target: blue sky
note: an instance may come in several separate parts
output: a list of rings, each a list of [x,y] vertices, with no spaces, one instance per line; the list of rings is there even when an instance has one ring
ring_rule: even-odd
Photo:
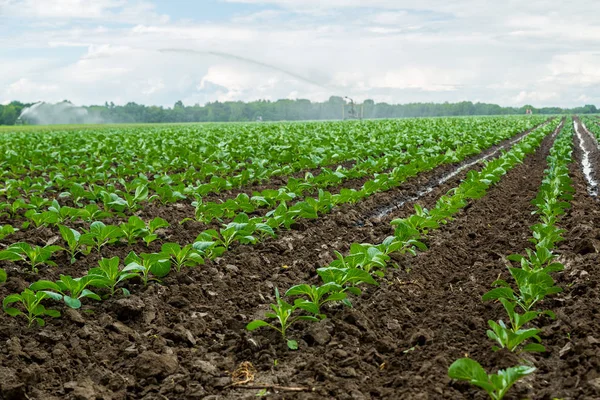
[[[28,102],[70,100],[77,104],[125,103],[130,101],[170,106],[178,100],[191,104],[213,101],[297,98],[324,100],[333,95],[398,103],[425,101],[437,102],[470,100],[512,105],[525,104],[571,106],[600,102],[600,28],[595,19],[600,7],[596,1],[582,0],[566,4],[536,0],[495,2],[478,0],[445,1],[357,0],[0,0],[0,104],[15,99]]]

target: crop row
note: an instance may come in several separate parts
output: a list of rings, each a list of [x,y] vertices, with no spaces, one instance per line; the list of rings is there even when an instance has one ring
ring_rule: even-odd
[[[571,160],[573,137],[573,126],[567,123],[558,136],[547,158],[548,167],[537,196],[532,202],[536,207],[535,213],[539,215],[539,222],[531,227],[534,250],[526,249],[526,255],[514,254],[507,258],[519,264],[508,268],[513,284],[505,280],[497,280],[491,285],[495,287],[483,295],[482,300],[497,300],[502,304],[509,322],[489,320],[487,336],[494,341],[493,350],[505,349],[511,352],[546,352],[539,336],[541,329],[527,326],[543,315],[555,319],[554,311],[540,309],[540,304],[546,297],[563,291],[555,284],[552,273],[565,269],[553,252],[558,242],[564,240],[561,235],[565,232],[556,225],[559,219],[570,205],[573,189],[568,167]],[[534,372],[536,368],[529,365],[521,365],[501,370],[494,374],[488,374],[477,361],[467,358],[463,358],[454,362],[450,367],[448,373],[451,378],[467,381],[485,390],[493,400],[501,400],[513,384],[522,378]]]
[[[114,278],[112,282],[120,283],[127,279],[117,280],[118,276],[124,276],[128,279],[138,276],[144,284],[153,279],[158,280],[169,273],[173,265],[179,270],[183,265],[200,264],[207,258],[215,258],[222,255],[234,242],[244,243],[254,243],[268,236],[274,236],[274,228],[282,226],[288,228],[299,215],[316,218],[318,214],[330,211],[334,204],[331,197],[321,192],[319,199],[307,199],[301,207],[305,209],[306,215],[295,211],[298,204],[288,209],[283,201],[267,218],[250,218],[244,213],[237,214],[234,220],[219,230],[209,230],[202,232],[194,242],[182,248],[175,244],[164,244],[162,253],[134,255],[128,256],[124,261],[124,268],[120,269],[118,259],[116,269],[112,268]],[[21,294],[11,295],[5,306],[14,316],[23,311],[10,306],[14,302],[20,302],[25,309],[30,323],[34,321],[40,322],[43,315],[56,316],[55,312],[50,310],[50,314],[44,314],[47,310],[43,308],[42,301],[51,298],[58,299],[59,294],[68,306],[79,305],[69,299],[79,300],[82,296],[97,299],[101,297],[87,288],[99,285],[102,291],[110,289],[110,293],[114,293],[115,285],[108,287],[98,279],[88,277],[95,274],[89,273],[83,277],[77,278],[62,276],[59,282],[53,282],[51,286],[47,281],[38,281]],[[488,162],[480,174],[473,171],[453,196],[445,196],[439,201],[435,211],[430,214],[423,211],[431,221],[444,222],[459,209],[457,199],[475,198],[473,189],[482,184],[487,187],[497,180],[491,178],[502,175],[501,166],[514,164],[528,152],[532,151],[534,144],[550,130],[546,127],[537,130],[525,138],[509,152],[496,160]],[[383,250],[379,252],[386,256],[393,251],[399,251],[404,248],[410,251],[413,246],[423,247],[417,239],[419,235],[427,233],[423,228],[431,225],[426,224],[405,232],[405,236],[394,237],[381,244]],[[96,238],[94,244],[99,248],[104,244],[117,240],[120,234],[118,227],[107,226],[98,221],[93,223]],[[72,235],[66,242],[79,241],[92,231],[82,234],[63,228],[60,233],[65,237]],[[353,284],[349,286],[344,285],[343,291],[358,293],[356,276],[345,276]],[[396,220],[398,235],[415,220]],[[368,258],[373,252],[373,245],[363,248]],[[32,306],[42,314],[29,313]],[[372,275],[367,270],[360,281]],[[172,254],[164,249],[166,245],[173,250]],[[360,268],[353,268],[353,273],[359,272]],[[75,286],[66,286],[66,281]],[[342,262],[347,262],[348,258],[342,258]],[[330,278],[338,280],[339,276]],[[422,214],[418,218],[425,218]]]
[[[272,311],[265,314],[265,319],[254,320],[247,325],[247,330],[254,330],[264,326],[279,331],[291,349],[297,348],[297,342],[286,337],[289,327],[296,322],[304,320],[317,321],[325,317],[322,306],[331,302],[341,302],[346,305],[351,306],[350,295],[359,296],[361,292],[360,285],[367,284],[377,285],[376,277],[382,277],[390,259],[390,254],[396,252],[409,252],[414,254],[418,249],[427,250],[422,240],[432,230],[452,220],[454,215],[467,205],[469,201],[483,197],[491,185],[495,184],[511,169],[523,160],[526,155],[534,152],[548,132],[544,130],[539,130],[526,137],[509,151],[496,159],[487,161],[482,171],[470,171],[466,179],[457,187],[438,199],[434,208],[428,211],[416,205],[414,214],[406,218],[393,220],[391,224],[396,228],[394,236],[387,237],[381,244],[355,243],[351,245],[349,254],[345,256],[336,251],[337,259],[325,267],[316,270],[321,283],[319,286],[302,283],[292,286],[282,298],[277,288],[275,292],[276,303],[269,305]],[[295,298],[292,304],[286,298]]]
[[[210,229],[203,232],[198,236],[203,238],[203,242],[215,243],[220,255],[235,242],[243,244],[253,243],[257,241],[256,237],[274,236],[276,229],[283,227],[287,229],[299,218],[313,219],[330,212],[333,207],[345,203],[354,203],[377,192],[386,191],[398,186],[408,178],[432,169],[441,163],[449,161],[443,156],[431,155],[396,168],[387,174],[380,174],[373,180],[367,181],[360,190],[350,189],[342,189],[338,195],[320,189],[318,198],[308,197],[288,207],[286,198],[277,199],[280,203],[264,217],[249,218],[245,212],[231,211],[232,222],[225,224],[218,230]],[[58,226],[73,261],[76,253],[82,254],[89,253],[91,246],[96,246],[98,253],[103,245],[117,242],[124,237],[130,245],[140,239],[148,244],[157,239],[156,229],[168,226],[166,221],[159,219],[161,226],[156,226],[155,220],[147,224],[136,216],[130,217],[128,221],[117,225],[106,225],[99,221],[91,222],[89,230],[82,232],[60,226],[76,216],[89,220],[110,216],[109,212],[100,210],[97,205],[88,205],[82,210],[59,205],[54,199],[50,210],[40,213],[30,210],[25,215],[37,229],[41,226]],[[4,251],[7,260],[28,260],[34,270],[39,263],[46,263],[54,252],[61,251],[62,247],[50,246],[46,248],[34,247],[32,251],[29,245],[19,243]],[[465,158],[473,152],[501,140],[502,135],[477,138],[478,146],[465,145],[456,149],[452,160]],[[552,129],[551,124],[538,129],[546,133]],[[29,251],[37,257],[35,262],[31,256],[27,256]],[[241,210],[250,212],[253,208],[248,207]],[[11,226],[5,226],[9,233],[13,230]],[[4,259],[1,251],[0,260]]]
[[[413,147],[411,151],[401,152],[395,156],[387,156],[370,165],[374,168],[359,169],[358,165],[350,171],[329,171],[316,176],[306,176],[302,181],[290,177],[288,184],[276,190],[268,189],[256,193],[251,197],[244,193],[226,201],[204,201],[200,197],[195,203],[195,220],[207,223],[215,219],[233,218],[237,212],[251,213],[259,208],[268,207],[273,208],[282,202],[296,201],[307,192],[311,193],[321,188],[337,184],[347,177],[361,177],[377,171],[394,167],[389,173],[376,174],[376,178],[365,183],[360,190],[342,189],[338,195],[333,196],[335,204],[347,202],[355,202],[379,189],[383,181],[393,179],[401,181],[403,177],[412,176],[422,171],[426,171],[444,163],[461,161],[467,156],[477,153],[491,144],[507,138],[513,131],[502,130],[494,134],[480,135],[473,133],[447,132],[435,147]],[[79,208],[60,205],[58,201],[35,196],[31,197],[28,203],[21,199],[10,202],[0,203],[0,213],[14,219],[20,212],[24,212],[24,217],[36,227],[44,225],[53,225],[77,218],[87,221],[113,217],[114,213],[121,214],[138,210],[143,204],[157,196],[150,196],[146,184],[134,182],[128,192],[112,193],[104,191],[99,186],[97,193],[86,192],[79,186],[73,187],[67,195],[77,204],[84,197],[95,202],[100,201],[104,206],[102,211],[95,203]],[[177,190],[174,194],[183,197]],[[46,206],[49,210],[43,211]]]
[[[507,137],[534,126],[542,120],[510,119],[451,119],[447,120],[422,120],[393,126],[402,132],[394,131],[380,124],[376,130],[370,131],[361,125],[361,135],[330,138],[327,145],[320,140],[311,141],[307,137],[295,145],[294,154],[306,154],[302,163],[271,164],[266,161],[277,148],[266,151],[260,147],[246,146],[248,165],[244,166],[237,161],[227,161],[229,167],[222,165],[200,173],[195,167],[185,167],[183,172],[167,174],[167,170],[156,165],[170,166],[168,157],[156,157],[151,163],[131,156],[129,160],[112,156],[105,158],[103,164],[90,171],[79,158],[61,155],[62,162],[52,162],[44,158],[39,162],[48,162],[53,169],[35,175],[35,161],[26,168],[21,155],[9,155],[3,162],[4,187],[0,191],[0,195],[17,203],[31,204],[38,209],[44,202],[46,193],[52,193],[60,198],[69,199],[73,205],[82,206],[82,202],[104,202],[109,208],[133,210],[141,207],[143,203],[156,200],[164,204],[176,202],[189,198],[200,200],[209,193],[216,193],[264,180],[276,175],[288,175],[296,171],[353,159],[358,161],[352,169],[342,167],[334,171],[325,168],[323,177],[306,176],[303,182],[295,183],[326,184],[350,178],[362,177],[369,173],[376,173],[413,157],[436,154],[453,158],[452,148],[470,142],[470,134],[479,137],[493,131]],[[102,144],[121,156],[133,146],[128,135],[122,134],[124,143]],[[150,142],[140,146],[152,154],[156,138],[149,138]],[[27,177],[10,169],[33,169]],[[70,136],[65,142],[76,148],[78,144],[77,139]],[[94,153],[94,144],[89,144],[85,154]],[[7,142],[17,145],[22,138],[13,139]],[[14,211],[19,209],[8,204],[7,210]],[[191,137],[190,149],[198,139]],[[202,168],[208,168],[208,161],[204,160]],[[156,151],[160,151],[165,146],[162,142]],[[146,169],[145,173],[140,173],[141,164]],[[107,149],[97,155],[100,159]],[[120,138],[109,136],[115,142]],[[327,157],[316,156],[326,152]],[[288,137],[285,142],[293,139]]]
[[[598,125],[598,119],[590,117],[584,117],[581,121],[585,128],[586,129],[591,133],[592,133],[593,137],[594,138],[596,143],[600,140],[600,125]]]

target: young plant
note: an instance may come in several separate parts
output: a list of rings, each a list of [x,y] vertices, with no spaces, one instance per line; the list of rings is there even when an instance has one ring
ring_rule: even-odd
[[[7,224],[7,225],[0,226],[0,240],[4,239],[4,238],[13,233],[19,229],[15,229],[12,225]]]
[[[159,217],[157,217],[148,223],[148,233],[142,238],[148,247],[151,242],[152,242],[158,238],[158,236],[155,232],[160,228],[169,227],[169,223],[165,220]]]
[[[276,228],[282,226],[288,229],[294,224],[300,213],[300,210],[294,210],[288,209],[285,201],[282,201],[277,208],[266,213],[267,220],[267,224],[272,228]]]
[[[547,267],[541,270],[535,271],[518,268],[509,268],[510,272],[517,284],[519,292],[515,292],[505,280],[497,280],[491,284],[497,287],[484,294],[482,300],[494,300],[504,298],[514,302],[518,305],[525,311],[530,311],[534,305],[549,295],[561,292],[562,288],[556,286],[554,280],[548,273],[563,270],[562,264]]]
[[[202,232],[195,240],[192,247],[200,253],[204,257],[212,260],[216,258],[221,256],[227,249],[213,240],[214,238],[210,233]]]
[[[144,221],[136,216],[130,216],[127,223],[123,223],[119,225],[120,230],[121,229],[123,237],[127,240],[128,244],[131,245],[135,243],[136,239],[145,237],[149,234],[148,230]]]
[[[352,243],[349,255],[344,257],[342,254],[336,251],[337,260],[333,261],[330,265],[331,267],[344,268],[359,268],[364,270],[369,273],[372,273],[381,277],[384,275],[381,269],[385,269],[390,258],[386,253],[381,250],[376,246],[369,244]]]
[[[76,260],[77,253],[78,254],[88,255],[91,252],[94,242],[89,234],[82,234],[75,230],[71,228],[67,227],[63,225],[59,225],[59,230],[61,235],[63,239],[67,244],[67,251],[73,264]]]
[[[226,225],[217,232],[213,229],[207,230],[200,234],[196,241],[213,242],[218,246],[224,247],[227,250],[236,240],[242,244],[256,243],[259,239],[253,235],[258,232],[261,236],[266,235],[275,236],[273,229],[265,223],[257,223],[249,219],[248,215],[241,213],[230,223]]]
[[[63,301],[69,308],[78,309],[81,307],[81,298],[90,298],[96,300],[102,300],[98,295],[86,288],[87,286],[91,284],[94,277],[88,275],[78,278],[74,278],[61,274],[59,280],[55,282],[44,280],[37,281],[30,286],[30,289],[34,291],[41,291],[47,294],[48,297],[58,301]]]
[[[204,264],[204,260],[198,251],[193,246],[188,244],[182,248],[178,243],[166,243],[162,245],[160,254],[171,260],[173,263],[177,272],[180,272],[183,266],[193,267],[195,266]]]
[[[287,330],[295,323],[302,320],[317,322],[319,319],[313,316],[300,315],[298,316],[293,316],[294,312],[300,307],[292,305],[281,299],[278,289],[275,287],[276,304],[270,304],[273,313],[266,313],[264,317],[268,318],[275,319],[277,325],[269,323],[263,320],[255,320],[246,325],[247,330],[252,331],[262,327],[269,327],[280,333],[290,349],[295,350],[298,348],[298,343],[294,340],[288,340],[286,336]]]
[[[71,219],[75,217],[79,214],[79,210],[69,207],[65,206],[61,206],[56,199],[52,201],[52,205],[48,208],[48,212],[54,215],[56,222],[62,224],[65,220]]]
[[[487,374],[486,372],[477,361],[467,358],[463,358],[455,361],[450,367],[448,371],[449,378],[467,381],[472,384],[485,390],[489,395],[492,400],[502,400],[508,391],[517,381],[534,372],[537,368],[526,366],[520,366],[508,368],[505,370],[499,370],[497,374]]]
[[[92,277],[91,280],[90,285],[95,287],[108,289],[111,297],[115,294],[116,288],[119,284],[129,279],[140,276],[140,273],[132,270],[126,271],[125,269],[121,270],[119,268],[119,257],[114,257],[109,259],[103,258],[98,262],[99,267],[93,268],[88,271],[88,276]],[[126,288],[120,288],[126,297],[130,294]]]
[[[141,207],[141,202],[148,200],[148,193],[149,195],[148,187],[143,184],[136,187],[134,194],[122,193],[123,198],[116,196],[112,202],[108,203],[112,205],[123,206],[130,211],[134,211]]]
[[[27,243],[21,242],[9,246],[6,250],[0,251],[0,260],[15,261],[24,261],[28,262],[33,272],[38,272],[38,266],[42,265],[57,266],[54,262],[49,260],[53,254],[64,249],[59,246],[46,246],[42,247],[38,246],[32,246]]]
[[[536,328],[522,329],[515,331],[507,327],[503,321],[499,319],[498,323],[491,320],[487,322],[491,329],[486,332],[489,338],[497,342],[500,346],[493,346],[493,350],[496,351],[501,348],[505,348],[510,351],[513,352],[528,339],[533,338],[540,342],[541,340],[538,335],[542,331]],[[531,343],[523,346],[523,351],[536,352],[545,352],[545,347],[538,343]]]
[[[317,272],[325,284],[330,283],[334,283],[340,287],[342,292],[349,292],[355,295],[360,295],[361,291],[357,286],[364,283],[364,284],[379,285],[372,275],[362,269],[356,268],[343,268],[328,266],[328,267],[317,268]]]
[[[126,265],[122,272],[133,273],[139,273],[142,280],[145,286],[147,285],[149,281],[155,281],[160,282],[159,278],[165,277],[171,271],[171,260],[162,254],[142,254],[138,257],[134,252],[130,252],[124,261],[125,265]]]
[[[105,225],[103,222],[97,221],[90,224],[90,229],[88,233],[95,246],[96,250],[100,253],[101,249],[104,245],[118,241],[123,235],[122,230],[117,226],[109,225]]]
[[[40,303],[49,296],[44,292],[35,292],[30,289],[26,289],[20,294],[13,294],[6,297],[3,301],[3,308],[6,313],[14,317],[24,315],[27,319],[29,328],[35,322],[40,326],[44,326],[45,322],[42,316],[60,317],[60,311],[47,309]],[[26,312],[26,313],[14,307],[9,307],[15,303],[20,303]]]
[[[39,228],[43,226],[53,225],[59,222],[56,214],[52,212],[48,211],[39,213],[34,210],[30,210],[25,213],[25,217],[32,222],[35,227]]]
[[[330,282],[318,287],[312,285],[302,284],[291,287],[285,294],[285,296],[304,296],[307,298],[301,299],[296,299],[294,303],[295,306],[317,316],[323,320],[326,316],[320,312],[321,307],[325,304],[329,302],[343,301],[347,298],[347,294],[344,292],[342,287],[335,283]]]
[[[89,204],[83,208],[78,210],[77,216],[83,220],[89,222],[98,221],[103,219],[112,217],[113,213],[102,210],[97,204]]]

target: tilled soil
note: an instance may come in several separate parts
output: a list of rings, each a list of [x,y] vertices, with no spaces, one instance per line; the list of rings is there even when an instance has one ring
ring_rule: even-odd
[[[483,393],[464,384],[453,383],[445,374],[451,362],[467,353],[489,370],[516,364],[519,360],[511,354],[493,353],[485,332],[487,319],[498,319],[503,313],[498,305],[479,300],[499,274],[506,274],[506,256],[529,248],[530,226],[537,221],[530,201],[537,193],[546,164],[545,158],[553,140],[548,136],[537,153],[508,173],[485,197],[472,203],[451,223],[432,234],[428,241],[430,250],[419,255],[394,257],[400,268],[389,271],[380,287],[368,288],[351,309],[333,307],[327,311],[329,318],[315,325],[298,325],[288,333],[300,343],[300,351],[290,352],[276,334],[263,330],[250,334],[244,330],[246,323],[264,312],[276,286],[282,288],[314,278],[315,268],[332,261],[333,250],[346,251],[351,242],[379,242],[392,232],[388,221],[411,212],[411,202],[380,221],[365,221],[363,217],[385,205],[410,196],[444,171],[438,169],[411,180],[396,190],[355,206],[347,205],[318,220],[302,222],[292,230],[256,246],[238,246],[214,263],[167,277],[165,285],[131,286],[132,296],[87,304],[81,311],[65,311],[62,319],[49,320],[46,329],[26,328],[20,322],[3,314],[0,320],[0,396],[9,399],[213,399],[256,398],[257,389],[231,387],[231,372],[248,360],[256,369],[253,385],[291,387],[308,392],[288,392],[284,389],[268,389],[276,398],[432,398],[484,398]],[[597,269],[598,218],[596,201],[588,197],[574,163],[576,193],[572,212],[563,219],[568,233],[560,251],[569,269],[556,277],[566,291],[545,305],[557,312],[558,320],[539,319],[548,353],[529,357],[539,369],[533,378],[517,384],[509,398],[597,398],[598,334],[594,332],[593,314],[598,308]],[[465,176],[466,170],[418,202],[427,207]],[[2,297],[24,286],[20,277],[0,287]],[[188,243],[196,234],[181,232],[181,243]]]

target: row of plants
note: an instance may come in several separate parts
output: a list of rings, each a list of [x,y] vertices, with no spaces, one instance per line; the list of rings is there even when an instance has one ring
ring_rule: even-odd
[[[598,125],[598,119],[594,117],[586,116],[582,118],[581,117],[581,122],[586,130],[591,133],[596,142],[600,141],[600,125]]]
[[[130,246],[139,240],[143,240],[147,246],[158,238],[158,230],[169,226],[168,222],[161,218],[157,217],[147,223],[137,216],[131,216],[127,222],[116,225],[107,225],[100,221],[92,222],[88,230],[79,231],[64,225],[57,224],[62,238],[65,243],[65,247],[54,245],[31,245],[25,242],[14,243],[0,252],[0,261],[22,261],[26,263],[32,272],[38,272],[38,267],[43,265],[56,266],[55,262],[50,259],[59,252],[66,251],[72,263],[76,261],[77,255],[87,255],[95,249],[99,254],[102,247],[119,241],[123,238]]]
[[[431,133],[443,133],[449,130],[482,132],[493,127],[497,129],[528,129],[543,121],[543,117],[536,117],[530,120],[522,117],[473,118],[390,120],[351,122],[251,124],[209,124],[186,126],[106,128],[73,132],[36,132],[5,134],[0,142],[0,150],[5,155],[0,162],[0,181],[3,187],[1,194],[13,199],[19,193],[40,195],[46,191],[67,192],[72,184],[88,185],[92,183],[107,185],[111,183],[115,185],[140,177],[140,165],[144,166],[145,178],[160,179],[167,175],[175,186],[195,182],[199,185],[222,177],[235,186],[265,179],[275,175],[289,175],[296,171],[383,155],[391,149],[406,150],[416,147],[437,144]]]
[[[509,137],[506,131],[502,131],[495,134],[486,134],[483,138],[471,133],[469,138],[464,143],[453,138],[453,142],[441,140],[437,145],[417,148],[415,152],[404,152],[395,157],[385,156],[386,162],[380,162],[372,168],[347,174],[340,170],[332,171],[325,169],[323,173],[315,177],[311,175],[301,180],[290,178],[287,184],[277,190],[267,189],[251,197],[244,193],[240,194],[235,198],[222,202],[203,202],[201,197],[191,204],[195,206],[195,220],[208,223],[215,219],[228,218],[233,218],[238,210],[249,214],[262,207],[274,208],[278,203],[292,201],[301,197],[308,193],[319,191],[319,199],[324,197],[331,198],[334,206],[346,203],[355,203],[374,193],[391,189],[408,178],[447,163],[459,162],[472,155],[479,153],[485,148]],[[381,173],[375,173],[375,177],[365,182],[359,190],[343,188],[336,195],[320,189],[339,184],[346,178],[361,178],[371,173],[381,171],[392,168],[389,172]],[[301,214],[308,208],[300,201],[298,208]],[[305,218],[313,218],[317,216],[310,216],[300,215]],[[312,202],[311,198],[306,198],[304,202]]]
[[[150,202],[157,201],[164,204],[180,201],[190,197],[196,198],[194,204],[196,208],[195,218],[206,223],[213,219],[231,215],[236,211],[250,212],[260,207],[271,207],[277,202],[285,199],[289,200],[301,196],[306,192],[313,192],[317,189],[338,184],[346,179],[363,177],[396,166],[402,166],[405,162],[426,157],[431,163],[452,162],[464,158],[462,153],[477,154],[490,140],[481,140],[489,135],[489,121],[477,124],[472,121],[456,119],[451,122],[437,121],[425,131],[397,137],[393,140],[383,141],[378,136],[377,141],[369,140],[375,154],[383,153],[383,157],[362,159],[351,169],[339,168],[334,171],[323,167],[322,173],[316,176],[308,174],[302,179],[290,178],[286,186],[274,191],[268,190],[248,196],[244,194],[224,202],[204,202],[202,196],[244,185],[248,180],[213,175],[209,182],[193,184],[194,180],[188,176],[160,175],[151,180],[147,175],[141,174],[129,181],[119,177],[116,184],[101,185],[89,182],[85,185],[75,181],[69,181],[63,174],[57,174],[55,179],[46,180],[45,176],[27,177],[23,180],[13,179],[3,188],[7,201],[0,201],[0,214],[13,219],[22,215],[38,224],[54,220],[59,212],[58,218],[70,218],[109,217],[114,213],[133,213]],[[495,128],[493,137],[505,139],[533,122],[516,120]],[[56,199],[50,199],[42,195],[49,190],[56,191],[61,202],[70,201],[74,207],[61,207]],[[88,207],[94,207],[94,203],[102,203],[104,212],[88,212]],[[19,197],[21,192],[27,194],[27,199]],[[8,200],[15,195],[14,201]]]
[[[369,150],[356,145],[362,140],[371,138],[370,128],[377,124],[353,124],[333,122],[322,124],[311,123],[297,124],[208,124],[183,126],[106,128],[66,132],[56,131],[28,132],[27,136],[19,133],[3,135],[2,150],[7,150],[6,171],[3,175],[10,179],[18,179],[22,176],[36,177],[47,173],[53,182],[54,178],[86,184],[93,182],[109,183],[124,179],[128,180],[139,175],[139,164],[146,165],[146,171],[150,176],[183,173],[185,177],[203,180],[211,176],[225,176],[246,170],[250,176],[268,166],[271,170],[283,169],[282,173],[288,173],[297,169],[311,168],[316,165],[327,165],[344,161],[344,155],[367,156]],[[52,154],[48,153],[40,143],[46,143],[56,150]],[[391,122],[390,125],[401,130],[404,124]],[[389,136],[393,130],[382,130],[381,136]],[[377,149],[379,144],[374,138],[373,149]],[[11,150],[19,147],[20,153]]]
[[[164,243],[160,253],[143,253],[138,255],[131,251],[123,261],[123,268],[118,257],[103,258],[98,262],[98,266],[88,270],[86,275],[76,278],[66,275],[61,275],[58,281],[40,280],[33,283],[21,293],[11,294],[3,299],[3,308],[5,312],[14,317],[22,316],[26,318],[29,327],[35,323],[41,326],[45,325],[44,317],[61,317],[59,310],[46,308],[47,301],[56,301],[74,309],[79,309],[82,305],[82,299],[90,299],[98,301],[105,300],[112,297],[120,291],[127,297],[131,292],[124,286],[125,282],[132,280],[140,282],[146,287],[150,281],[159,281],[170,273],[172,267],[179,272],[183,266],[194,266],[203,264],[204,260],[198,251],[189,246],[182,248],[177,243]]]
[[[338,260],[327,267],[319,269],[319,273],[325,284],[319,287],[299,285],[287,293],[290,297],[305,294],[305,301],[298,299],[292,306],[282,300],[276,291],[278,316],[284,337],[288,326],[297,320],[307,319],[315,320],[323,316],[320,309],[323,304],[336,301],[351,304],[347,294],[360,295],[360,290],[357,286],[361,283],[378,284],[373,276],[381,275],[389,260],[389,254],[395,251],[407,251],[414,252],[416,248],[426,249],[419,239],[419,232],[405,231],[397,227],[397,235],[386,239],[381,245],[353,244],[351,255],[345,257],[338,253]],[[182,267],[202,264],[206,258],[213,259],[220,256],[236,241],[243,244],[256,242],[267,236],[274,236],[274,226],[286,225],[287,220],[284,213],[278,215],[276,211],[265,219],[257,217],[252,219],[242,213],[220,230],[210,230],[202,232],[193,243],[183,247],[173,243],[163,245],[161,253],[136,256],[131,254],[125,260],[123,268],[111,266],[112,283],[128,280],[129,273],[136,273],[145,285],[152,280],[159,280],[170,272],[173,263],[178,271]],[[96,283],[93,278],[62,276],[56,283],[43,280],[34,283],[24,292],[8,296],[4,301],[4,308],[11,316],[25,315],[30,325],[36,322],[43,325],[43,316],[57,316],[57,310],[46,309],[42,302],[49,299],[62,300],[69,306],[79,306],[82,298],[97,299],[103,297],[87,288],[97,284],[106,289],[103,283]],[[546,135],[546,129],[541,129],[534,132],[500,158],[509,164],[518,162],[518,157],[509,156],[517,151],[523,158],[526,151],[532,151],[536,139]],[[487,163],[479,178],[488,185],[492,184],[491,176],[502,174],[493,160]],[[474,177],[456,191],[461,197],[473,192],[469,189],[475,182]],[[317,311],[316,315],[292,315],[298,309]],[[249,327],[255,329],[267,322],[252,322]],[[115,293],[117,285],[109,287],[111,294]],[[440,202],[439,207],[445,207],[452,203]],[[288,341],[289,346],[294,348],[294,341]],[[398,226],[408,226],[396,220]],[[20,308],[13,307],[14,303],[21,304]],[[286,205],[282,203],[277,209],[281,209]],[[120,275],[128,278],[119,280]],[[448,220],[451,215],[446,212]]]
[[[490,320],[487,336],[495,343],[491,350],[505,349],[511,352],[546,352],[545,347],[541,344],[540,329],[531,324],[540,317],[544,315],[554,320],[555,314],[550,310],[543,310],[542,303],[545,298],[563,290],[555,284],[552,274],[563,270],[565,266],[557,260],[557,255],[553,252],[559,242],[563,240],[564,230],[557,226],[557,222],[570,206],[570,201],[574,192],[568,166],[571,162],[573,135],[573,126],[566,123],[550,151],[547,161],[548,165],[538,194],[532,202],[536,207],[534,213],[539,215],[539,222],[531,227],[533,249],[526,249],[526,255],[514,254],[507,258],[519,266],[511,265],[508,269],[513,282],[501,279],[492,283],[493,288],[482,296],[483,301],[500,301],[506,313],[507,322]],[[537,369],[530,365],[520,365],[502,370],[495,374],[488,374],[478,362],[469,358],[461,358],[451,365],[448,372],[451,378],[467,381],[485,390],[493,400],[501,400],[513,384],[522,378],[533,373]]]
[[[423,158],[411,163],[394,168],[389,174],[380,174],[373,180],[367,181],[360,190],[342,189],[339,194],[333,195],[329,192],[320,190],[317,198],[308,197],[288,207],[286,202],[287,198],[281,198],[279,206],[267,213],[264,218],[258,217],[250,219],[244,212],[236,214],[232,211],[233,221],[216,230],[207,230],[201,234],[205,239],[224,244],[226,250],[235,242],[246,244],[250,243],[247,238],[252,237],[256,229],[262,237],[267,234],[274,237],[274,229],[284,227],[288,230],[298,218],[315,219],[331,211],[334,206],[345,203],[354,203],[377,192],[388,190],[399,185],[409,177],[416,176],[419,172],[431,170],[440,163],[446,161],[445,156],[433,155],[428,158]],[[89,231],[79,232],[61,225],[74,215],[81,216],[86,219],[94,215],[101,217],[104,213],[95,205],[89,205],[82,209],[60,206],[55,199],[50,210],[40,213],[30,210],[27,214],[36,227],[50,225],[58,226],[72,260],[78,254],[87,254],[94,247],[99,253],[101,247],[125,238],[130,245],[142,238],[148,245],[157,238],[154,230],[167,226],[167,222],[159,218],[147,224],[136,216],[130,217],[128,222],[117,225],[106,225],[99,221],[91,223]],[[43,264],[54,265],[49,259],[53,253],[64,250],[59,246],[31,246],[26,243],[16,243],[0,253],[0,260],[21,261],[28,261],[33,271],[37,271],[37,266]],[[456,149],[455,155],[465,158],[476,150],[471,146],[467,146]],[[488,145],[502,139],[490,134],[488,138],[480,139],[481,145]],[[549,132],[552,128],[551,124],[538,129],[542,132]],[[253,207],[245,210],[252,211]]]
[[[545,128],[533,132],[514,145],[510,151],[495,159],[487,161],[481,171],[472,170],[467,174],[467,178],[458,186],[439,198],[434,208],[429,211],[415,204],[415,213],[408,217],[394,220],[390,223],[395,227],[394,236],[387,237],[380,245],[355,243],[351,245],[349,254],[345,256],[336,251],[337,259],[325,267],[317,269],[320,285],[299,284],[292,287],[281,297],[277,288],[275,292],[275,303],[270,305],[272,311],[265,314],[265,319],[257,319],[247,324],[247,329],[251,331],[263,327],[267,327],[278,331],[291,349],[297,348],[297,342],[286,337],[289,327],[299,321],[317,321],[325,317],[323,306],[329,303],[341,302],[346,305],[351,306],[349,295],[361,295],[360,285],[367,284],[378,285],[376,278],[383,276],[390,260],[390,254],[395,252],[415,254],[417,250],[427,250],[422,240],[431,230],[436,229],[452,220],[454,215],[467,205],[469,201],[483,197],[489,187],[497,183],[511,169],[523,160],[527,154],[535,152],[543,139],[549,132]],[[285,297],[294,298],[293,303],[286,301]]]

